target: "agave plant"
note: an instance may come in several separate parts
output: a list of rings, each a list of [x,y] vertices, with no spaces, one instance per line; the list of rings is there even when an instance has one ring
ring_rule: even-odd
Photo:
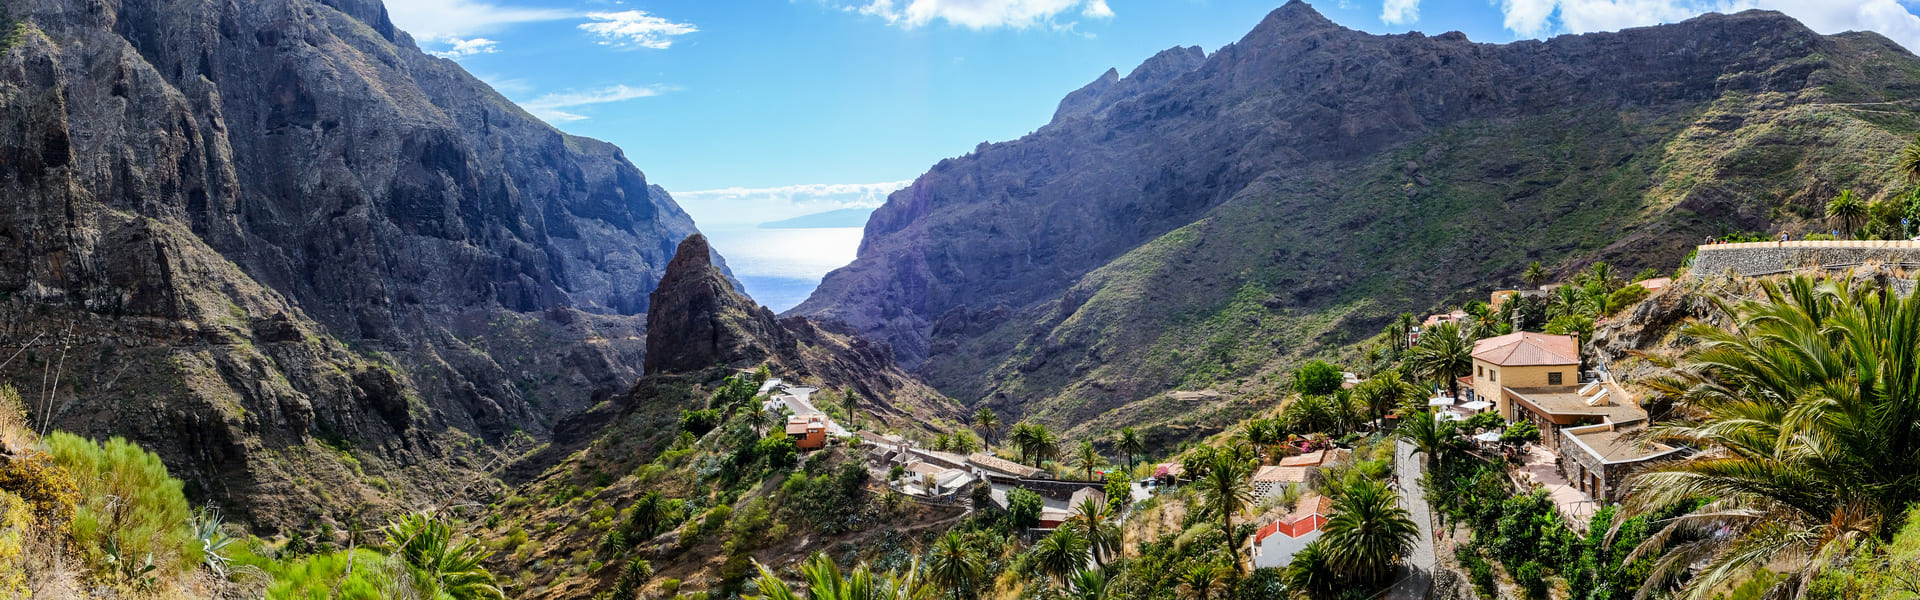
[[[230,559],[225,556],[223,551],[236,540],[222,531],[223,518],[217,509],[211,506],[205,506],[190,518],[189,525],[197,539],[201,542],[205,566],[218,577],[224,579],[229,575]]]

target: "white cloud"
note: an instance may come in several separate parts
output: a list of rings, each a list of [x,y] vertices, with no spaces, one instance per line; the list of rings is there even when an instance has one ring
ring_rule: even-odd
[[[746,226],[846,208],[875,208],[884,203],[888,195],[913,183],[904,181],[864,184],[811,184],[764,188],[750,188],[738,187],[674,193],[675,200],[702,226]]]
[[[856,4],[842,6],[862,14],[880,17],[895,25],[911,28],[927,25],[937,20],[972,29],[1010,28],[1021,29],[1041,24],[1060,26],[1053,20],[1058,16],[1078,8],[1081,15],[1091,18],[1110,18],[1115,15],[1106,0],[859,0]]]
[[[656,49],[666,49],[672,45],[674,37],[697,32],[698,28],[688,23],[679,23],[655,16],[639,9],[617,12],[595,12],[584,15],[593,21],[579,25],[580,29],[590,32],[601,38],[601,43],[606,45],[642,47]]]
[[[1394,25],[1411,23],[1419,21],[1419,0],[1385,0],[1380,18],[1385,24]]]
[[[585,106],[623,101],[660,95],[671,89],[660,86],[635,87],[623,85],[615,85],[592,90],[549,93],[519,104],[527,111],[550,123],[581,121],[590,117],[569,110]]]
[[[1899,0],[1496,0],[1506,28],[1521,36],[1538,37],[1562,33],[1581,33],[1676,22],[1709,12],[1731,13],[1751,9],[1776,10],[1798,19],[1814,30],[1826,34],[1857,30],[1877,32],[1912,50],[1920,50],[1920,18],[1907,9]],[[1385,0],[1382,19],[1386,21],[1397,5],[1412,5],[1416,11],[1419,0]]]
[[[431,50],[427,52],[439,57],[457,60],[464,57],[482,54],[490,54],[498,51],[496,41],[484,38],[464,39],[453,38],[447,41],[449,49],[436,51]]]
[[[522,23],[561,20],[580,17],[577,11],[510,7],[481,0],[400,0],[387,3],[389,16],[396,25],[421,41],[440,42],[474,37],[499,31],[508,26]]]

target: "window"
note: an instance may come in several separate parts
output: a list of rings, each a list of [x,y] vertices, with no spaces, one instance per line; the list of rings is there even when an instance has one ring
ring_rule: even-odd
[[[1548,375],[1548,384],[1551,386],[1560,386],[1563,382],[1563,374],[1560,372],[1550,372]]]
[[[1497,371],[1492,369],[1487,370],[1488,377],[1491,382],[1497,382]]]
[[[1476,377],[1484,377],[1484,367],[1480,366],[1481,365],[1476,365]]]

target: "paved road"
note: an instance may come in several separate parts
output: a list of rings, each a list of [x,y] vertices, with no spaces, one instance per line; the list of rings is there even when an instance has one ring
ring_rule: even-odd
[[[1403,503],[1421,530],[1409,561],[1400,571],[1398,581],[1384,597],[1393,600],[1425,600],[1432,585],[1432,575],[1436,560],[1435,551],[1433,521],[1423,486],[1419,484],[1423,456],[1415,456],[1413,444],[1401,439],[1396,446],[1396,467]]]
[[[783,404],[797,416],[802,416],[814,414],[825,414],[810,402],[810,396],[814,388],[788,388],[786,393],[776,395],[768,402]],[[829,435],[836,437],[843,437],[851,435],[849,431],[832,419],[828,419]]]

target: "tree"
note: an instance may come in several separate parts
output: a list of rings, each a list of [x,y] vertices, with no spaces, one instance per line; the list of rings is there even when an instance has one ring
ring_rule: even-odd
[[[983,406],[973,414],[973,426],[980,431],[987,446],[991,447],[994,440],[993,436],[1000,426],[1000,419],[992,409]]]
[[[1303,395],[1326,395],[1340,389],[1344,379],[1343,374],[1339,368],[1320,360],[1312,360],[1300,367],[1295,373],[1294,390]]]
[[[1444,453],[1453,446],[1455,439],[1455,426],[1450,422],[1439,420],[1435,412],[1421,412],[1410,416],[1395,431],[1395,435],[1413,444],[1417,453],[1425,455],[1426,466],[1430,470],[1442,461]]]
[[[1858,223],[1867,213],[1867,206],[1850,190],[1843,190],[1840,195],[1826,205],[1826,215],[1829,220],[1836,223],[1838,228],[1851,237]]]
[[[1098,570],[1082,570],[1075,573],[1069,581],[1068,590],[1068,599],[1073,600],[1103,600],[1109,596],[1108,591],[1107,579],[1103,572]]]
[[[846,573],[822,553],[816,552],[803,563],[801,569],[805,585],[805,596],[798,594],[762,563],[754,562],[759,575],[753,580],[760,594],[743,596],[749,600],[880,600],[930,600],[938,590],[921,579],[917,562],[901,573],[889,572],[882,575],[874,574],[866,563],[861,563],[850,573]]]
[[[1540,286],[1548,279],[1548,275],[1542,264],[1538,260],[1530,263],[1522,274],[1522,278],[1529,288],[1537,289]]]
[[[456,540],[450,525],[425,511],[404,515],[384,528],[388,550],[399,557],[410,573],[416,587],[427,598],[447,598],[451,600],[489,600],[506,598],[495,582],[494,576],[481,565],[492,553],[472,539]]]
[[[1014,488],[1007,491],[1009,519],[1014,528],[1021,529],[1031,528],[1038,525],[1040,513],[1043,507],[1043,501],[1037,493],[1023,488]]]
[[[963,539],[957,531],[949,530],[935,541],[927,556],[927,576],[930,582],[937,586],[954,592],[957,598],[978,598],[978,586],[984,582],[986,566],[982,557],[967,547]]]
[[[1400,506],[1399,497],[1383,483],[1372,479],[1361,478],[1342,487],[1334,499],[1334,513],[1323,528],[1331,565],[1344,576],[1362,581],[1378,582],[1390,575],[1401,558],[1411,551],[1420,531],[1408,511]]]
[[[1021,457],[1021,462],[1037,466],[1044,460],[1055,458],[1059,455],[1059,438],[1043,424],[1028,422],[1022,422],[1014,426],[1010,437]]]
[[[1176,574],[1177,588],[1182,596],[1196,600],[1208,600],[1211,590],[1222,577],[1219,568],[1213,564],[1201,563],[1193,565],[1186,570]]]
[[[1116,448],[1125,454],[1129,472],[1133,470],[1136,458],[1146,452],[1144,441],[1132,426],[1120,429],[1116,442]]]
[[[1249,480],[1254,470],[1254,463],[1244,456],[1243,452],[1230,448],[1220,448],[1210,453],[1205,466],[1206,470],[1200,477],[1198,484],[1203,500],[1204,512],[1221,520],[1227,548],[1237,573],[1243,569],[1238,556],[1238,540],[1233,524],[1233,518],[1252,504],[1253,498]]]
[[[1368,417],[1377,422],[1400,403],[1409,391],[1403,383],[1397,370],[1389,369],[1356,385],[1352,392],[1354,401],[1365,408]]]
[[[1416,316],[1412,313],[1401,313],[1395,322],[1395,327],[1398,333],[1395,342],[1395,347],[1402,350],[1410,348],[1412,332],[1417,323]]]
[[[1091,442],[1082,440],[1079,445],[1076,452],[1070,459],[1071,466],[1083,470],[1085,480],[1092,481],[1094,471],[1109,464],[1109,463]]]
[[[1059,585],[1065,586],[1072,574],[1082,569],[1088,559],[1089,541],[1070,528],[1058,528],[1035,543],[1033,550],[1033,564],[1043,572],[1052,576]]]
[[[1647,590],[1665,589],[1679,575],[1692,574],[1682,589],[1688,597],[1703,597],[1737,575],[1788,556],[1801,557],[1771,593],[1792,598],[1806,591],[1799,587],[1839,561],[1861,542],[1887,539],[1920,494],[1920,436],[1914,433],[1920,410],[1920,299],[1842,277],[1822,282],[1803,276],[1781,282],[1761,281],[1762,299],[1738,302],[1718,301],[1718,309],[1733,317],[1730,329],[1695,323],[1682,331],[1698,341],[1686,351],[1665,389],[1677,391],[1674,411],[1693,418],[1665,421],[1649,431],[1656,438],[1683,441],[1701,450],[1689,458],[1652,467],[1631,479],[1625,510],[1630,515],[1666,514],[1681,510],[1634,553],[1665,553],[1647,580]],[[1672,539],[1693,539],[1669,550],[1661,542]]]
[[[650,491],[638,498],[630,508],[626,527],[629,538],[650,538],[661,523],[667,520],[667,508],[660,492]]]
[[[1919,135],[1903,149],[1897,167],[1898,171],[1911,183],[1920,183],[1920,136]]]
[[[1067,521],[1066,525],[1076,530],[1080,536],[1088,541],[1089,552],[1097,565],[1104,568],[1106,557],[1117,556],[1122,550],[1122,533],[1118,520],[1109,503],[1098,502],[1091,498],[1087,498],[1074,508],[1076,513]]]
[[[1325,537],[1310,542],[1295,553],[1284,570],[1282,578],[1290,589],[1302,592],[1312,597],[1326,597],[1339,587],[1341,582],[1337,572],[1333,569]]]
[[[1472,361],[1473,341],[1455,323],[1440,323],[1422,334],[1420,341],[1411,352],[1407,362],[1408,367],[1419,376],[1446,385],[1452,397],[1459,398],[1458,379],[1472,373]]]
[[[860,394],[852,388],[845,389],[841,399],[842,406],[845,411],[851,427],[858,427],[858,408],[861,398]]]
[[[1605,292],[1610,292],[1619,287],[1620,282],[1613,272],[1611,265],[1601,260],[1591,265],[1586,274],[1588,284],[1597,284]]]

